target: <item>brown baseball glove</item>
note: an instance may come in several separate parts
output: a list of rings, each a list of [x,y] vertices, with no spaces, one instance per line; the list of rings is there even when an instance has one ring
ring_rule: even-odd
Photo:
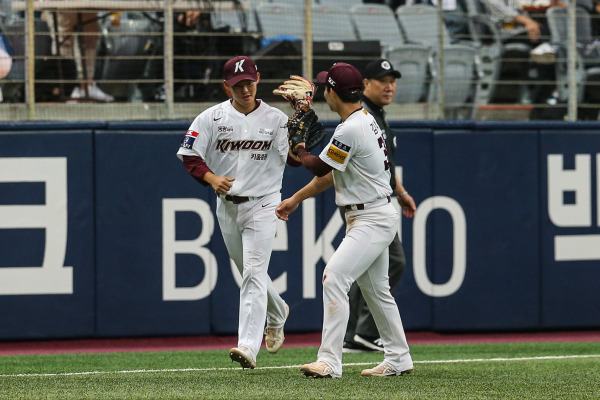
[[[307,79],[297,75],[290,75],[291,79],[286,81],[281,85],[277,89],[273,90],[273,94],[282,95],[290,104],[295,110],[303,109],[305,112],[310,108],[313,98],[315,90],[315,87],[313,83]]]
[[[300,143],[305,143],[305,148],[309,151],[316,147],[320,143],[322,142],[326,135],[324,128],[321,122],[318,122],[318,117],[312,108],[307,111],[298,110],[294,116],[290,118],[287,125],[288,125],[289,146],[293,154],[296,154],[295,147]]]

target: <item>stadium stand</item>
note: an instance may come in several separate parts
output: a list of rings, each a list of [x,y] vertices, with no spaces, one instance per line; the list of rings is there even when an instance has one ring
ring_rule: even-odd
[[[212,19],[213,27],[218,30],[224,28],[233,33],[248,32],[258,32],[258,26],[256,20],[255,10],[250,3],[247,7],[238,2],[234,2],[234,8],[229,4],[225,4],[222,2],[214,2],[213,4]]]
[[[387,57],[394,67],[402,73],[402,78],[397,81],[397,89],[393,101],[396,103],[421,103],[430,101],[430,79],[429,72],[433,61],[431,50],[424,46],[412,44],[407,44],[400,47],[390,49],[387,53]]]
[[[404,33],[409,41],[423,44],[433,49],[436,58],[433,63],[435,74],[439,77],[440,69],[440,51],[443,47],[443,88],[445,109],[450,110],[456,113],[459,109],[468,107],[468,117],[474,115],[475,110],[472,106],[479,78],[478,63],[478,50],[474,42],[461,41],[454,43],[446,26],[442,25],[441,35],[443,44],[440,43],[438,28],[439,15],[436,7],[422,4],[407,6],[401,6],[396,11],[397,18]],[[439,95],[436,91],[434,100],[438,99]]]
[[[577,96],[578,102],[600,104],[600,99],[598,92],[598,84],[600,80],[600,58],[599,43],[593,39],[590,15],[584,7],[576,7],[576,32],[578,53],[576,75],[578,92]],[[568,14],[568,8],[562,7],[549,7],[546,12],[552,44],[558,48],[556,59],[556,73],[558,100],[564,103],[568,100],[568,64],[567,59],[569,19]],[[598,108],[582,109],[582,119],[598,120]]]
[[[317,0],[319,3],[321,5],[333,7],[349,9],[354,6],[362,4],[364,2],[361,0]]]
[[[358,40],[349,12],[344,9],[326,6],[318,6],[313,9],[312,20],[313,40],[318,41],[333,41]]]
[[[441,78],[447,116],[475,118],[476,109],[483,105],[527,105],[540,102],[543,109],[552,100],[565,105],[568,97],[566,38],[567,19],[566,8],[551,7],[545,15],[552,35],[551,44],[557,48],[556,64],[545,64],[557,77],[539,79],[536,75],[536,59],[530,59],[531,43],[512,41],[515,30],[504,28],[502,22],[490,16],[483,0],[459,0],[443,3],[445,25],[438,34],[438,7],[422,4],[431,0],[402,0],[408,5],[392,8],[393,1],[343,0],[312,0],[313,72],[334,61],[352,62],[360,67],[361,60],[372,59],[372,53],[364,51],[366,46],[380,49],[378,56],[388,58],[403,75],[399,81],[394,103],[434,103],[439,101]],[[210,12],[211,30],[190,30],[190,36],[199,41],[211,37],[214,43],[202,50],[198,48],[184,54],[174,50],[174,69],[186,64],[174,77],[175,101],[201,101],[221,95],[217,75],[198,71],[218,71],[224,59],[234,54],[247,54],[260,58],[265,79],[278,80],[280,75],[303,70],[303,42],[306,29],[304,0],[214,0],[198,3],[198,8]],[[99,86],[122,102],[165,101],[165,96],[157,97],[156,92],[164,83],[163,37],[164,22],[160,8],[154,12],[119,11],[121,24],[112,24],[107,17],[112,11],[100,12],[103,42],[98,48],[96,71]],[[77,72],[68,60],[51,60],[43,37],[49,32],[43,22],[36,21],[36,101],[64,102],[77,80]],[[4,90],[4,102],[23,103],[25,95],[23,11],[10,11],[12,0],[0,0],[0,27],[8,39],[15,42],[12,72],[0,82]],[[585,9],[578,8],[578,26],[579,51],[577,67],[578,101],[593,110],[600,101],[597,88],[600,77],[600,57],[585,55],[593,42]],[[177,89],[184,85],[202,88],[209,81],[215,96],[178,94]],[[540,82],[556,92],[556,96],[536,97],[534,92]],[[442,48],[444,57],[443,71],[437,60]],[[186,32],[175,32],[174,39],[185,37]],[[597,113],[593,113],[583,119],[597,119]],[[148,19],[146,14],[154,14],[155,21]],[[443,46],[439,42],[439,35],[443,36]],[[191,64],[202,66],[195,70]]]
[[[100,81],[108,81],[129,80],[127,83],[120,82],[104,83],[99,84],[102,90],[112,94],[117,99],[129,101],[138,100],[137,95],[148,99],[155,88],[142,85],[135,81],[142,78],[151,79],[160,79],[160,72],[163,68],[155,68],[161,61],[150,60],[144,57],[161,55],[159,52],[162,48],[162,38],[158,36],[149,36],[148,34],[162,31],[162,25],[159,21],[148,18],[143,13],[131,12],[121,13],[119,24],[114,24],[108,19],[102,21],[102,38],[100,46],[100,52],[101,58],[97,72],[100,76]],[[148,91],[145,95],[137,91]]]
[[[389,58],[392,63],[402,74],[402,79],[398,80],[396,93],[394,101],[398,103],[427,102],[431,100],[431,92],[433,88],[430,84],[432,68],[431,62],[432,58],[431,47],[416,43],[408,43],[403,36],[392,10],[385,5],[373,4],[359,4],[352,7],[350,11],[351,17],[360,40],[379,40],[381,44],[381,56]]]
[[[270,39],[279,37],[284,35],[297,38],[299,41],[305,34],[304,16],[302,9],[285,3],[274,2],[272,3],[262,3],[256,7],[256,14],[260,29],[265,39]]]
[[[531,46],[517,41],[510,41],[510,34],[516,31],[505,29],[503,23],[491,17],[484,3],[480,0],[464,0],[464,7],[469,18],[471,38],[480,45],[481,51],[483,78],[487,85],[486,96],[491,103],[523,103],[529,101],[530,91],[526,81],[530,74],[528,65],[523,63],[523,60],[528,60]],[[521,83],[511,84],[499,82],[501,77],[506,81],[516,81]],[[485,103],[481,100],[480,105]]]
[[[25,88],[24,83],[26,71],[25,56],[25,19],[12,14],[4,27],[4,34],[14,53],[11,71],[6,77],[3,86],[3,97],[5,102],[17,103],[25,101]],[[76,78],[76,68],[74,60],[56,56],[52,58],[52,47],[49,27],[45,20],[36,19],[34,24],[36,33],[34,42],[35,56],[35,80],[59,81]],[[35,85],[35,101],[61,101],[69,96],[76,84],[72,83],[66,83],[40,82]]]
[[[304,4],[305,4],[304,0],[269,0],[267,1],[263,1],[263,3],[274,3],[287,4],[293,6],[297,8],[304,8]],[[318,0],[317,0],[312,0],[312,5],[313,7],[321,5],[320,4]]]
[[[388,6],[379,4],[358,4],[350,7],[350,14],[360,40],[379,40],[382,47],[382,56],[389,49],[400,45],[405,42],[395,18],[392,10]]]

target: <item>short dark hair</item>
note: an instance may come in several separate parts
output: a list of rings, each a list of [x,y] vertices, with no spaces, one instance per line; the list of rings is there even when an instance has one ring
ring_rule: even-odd
[[[362,96],[362,91],[357,91],[359,92],[351,93],[345,93],[339,94],[341,93],[336,92],[336,94],[340,99],[343,103],[355,103],[360,102],[360,100]],[[335,91],[335,89],[327,87],[325,87],[325,90],[330,90]]]

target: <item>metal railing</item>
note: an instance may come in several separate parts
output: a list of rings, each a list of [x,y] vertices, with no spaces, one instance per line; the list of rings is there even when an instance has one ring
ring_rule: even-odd
[[[576,32],[575,0],[569,0],[569,20],[568,41],[545,68],[555,73],[561,65],[560,76],[518,78],[531,63],[528,53],[510,53],[497,36],[498,25],[487,20],[488,30],[475,27],[477,16],[456,12],[472,28],[468,34],[455,33],[429,26],[415,39],[394,15],[402,39],[396,39],[380,25],[379,36],[370,37],[368,32],[361,32],[354,20],[361,17],[360,13],[347,10],[317,8],[314,0],[299,1],[289,8],[283,6],[266,10],[268,1],[149,0],[145,1],[21,0],[0,3],[0,24],[7,39],[25,39],[22,53],[14,53],[12,74],[0,81],[5,100],[0,103],[0,120],[145,119],[166,119],[193,118],[204,108],[224,99],[221,89],[221,69],[224,61],[242,52],[255,58],[261,74],[260,97],[272,102],[280,101],[270,91],[291,73],[312,77],[336,61],[348,61],[361,68],[374,58],[389,57],[404,76],[398,82],[397,97],[387,111],[392,119],[427,119],[450,118],[473,119],[578,119],[578,110],[584,110],[584,118],[597,119],[600,101],[596,102],[597,83],[589,77],[600,77],[600,70],[586,76]],[[81,67],[86,64],[84,52],[80,49],[75,71],[58,52],[44,51],[53,37],[51,29],[41,29],[40,13],[97,12],[100,32],[74,32],[77,44],[87,36],[96,35],[100,41],[96,57],[96,83],[103,91],[115,97],[115,102],[104,103],[70,98],[72,87],[86,84]],[[324,41],[320,32],[341,18],[348,18],[357,36]],[[206,26],[183,27],[173,17],[186,11],[198,11],[209,20]],[[445,25],[447,14],[440,3],[435,17],[439,28]],[[521,74],[501,76],[500,69],[510,64]],[[430,49],[424,61],[423,54],[417,55],[417,42]],[[465,53],[473,54],[472,66],[464,61]],[[528,97],[532,91],[545,93],[543,97]],[[267,34],[267,27],[276,29],[281,35]],[[541,39],[552,44],[553,38],[548,34]],[[376,11],[362,11],[372,17]],[[22,30],[14,29],[18,20]],[[473,29],[481,30],[474,38]]]

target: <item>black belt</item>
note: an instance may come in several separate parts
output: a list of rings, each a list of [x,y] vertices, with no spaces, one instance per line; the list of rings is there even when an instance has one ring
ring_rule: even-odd
[[[235,204],[239,204],[244,203],[250,200],[250,198],[245,196],[238,196],[226,195],[225,198],[225,200],[229,201]]]
[[[352,205],[346,205],[345,208],[346,211],[355,210],[364,210],[365,208],[365,204],[356,204]],[[389,196],[387,196],[388,203],[391,202],[391,197]]]

